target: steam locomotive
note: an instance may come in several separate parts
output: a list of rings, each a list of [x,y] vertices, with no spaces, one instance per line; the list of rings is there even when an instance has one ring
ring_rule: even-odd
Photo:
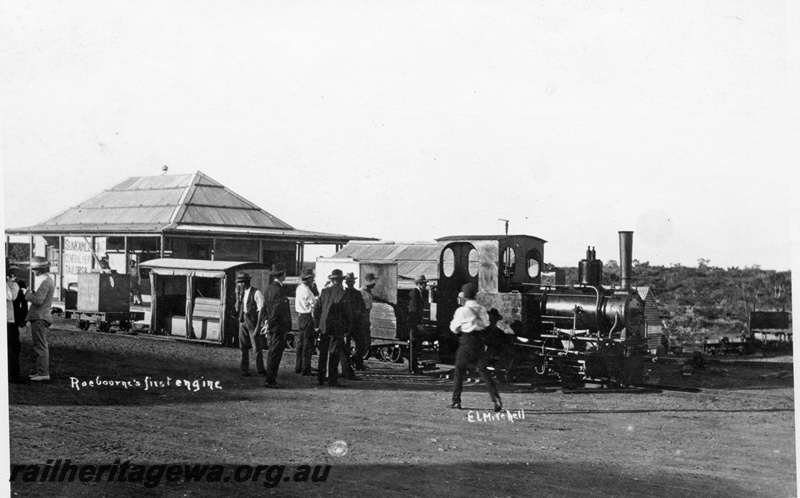
[[[477,300],[488,309],[495,308],[514,332],[514,355],[518,357],[514,369],[519,372],[532,368],[537,377],[557,377],[564,386],[571,386],[586,382],[598,382],[606,384],[629,385],[641,383],[644,369],[644,356],[647,352],[644,328],[644,303],[630,284],[632,261],[632,232],[619,232],[621,276],[620,287],[602,286],[603,262],[597,259],[594,248],[587,249],[586,257],[578,263],[578,281],[570,284],[564,283],[563,272],[543,272],[545,240],[525,235],[483,236],[456,236],[436,239],[440,246],[439,279],[433,300],[439,356],[442,361],[453,360],[457,346],[457,338],[449,331],[449,322],[458,306],[457,296],[462,285],[472,282],[478,286]]]

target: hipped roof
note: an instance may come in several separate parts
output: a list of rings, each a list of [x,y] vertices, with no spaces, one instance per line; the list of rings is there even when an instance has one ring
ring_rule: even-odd
[[[182,232],[192,234],[254,235],[260,237],[294,238],[337,243],[368,238],[298,230],[252,203],[198,170],[195,174],[132,177],[37,225],[5,230],[9,235],[39,234],[102,234]]]

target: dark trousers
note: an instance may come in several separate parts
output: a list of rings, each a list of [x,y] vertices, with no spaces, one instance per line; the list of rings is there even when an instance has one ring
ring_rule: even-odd
[[[320,338],[318,372],[318,381],[321,383],[326,380],[332,384],[338,382],[339,373],[338,368],[340,364],[344,365],[348,360],[343,355],[345,346],[343,336],[338,336],[322,335]],[[345,377],[349,376],[345,372],[342,373]]]
[[[478,335],[479,333],[472,332],[461,335],[456,356],[454,376],[454,387],[452,398],[452,403],[460,403],[463,389],[463,382],[466,375],[466,370],[471,364],[475,364],[480,372],[483,380],[486,384],[492,401],[498,400],[499,396],[495,382],[487,368],[486,358],[483,350],[484,346],[483,338]]]
[[[419,359],[422,349],[422,345],[421,332],[417,326],[409,329],[409,347],[410,361],[409,366],[412,371],[416,371],[419,367]]]
[[[283,353],[286,346],[286,331],[278,330],[276,331],[270,330],[267,340],[268,350],[266,372],[266,384],[275,384]]]
[[[321,385],[328,377],[328,359],[331,339],[330,335],[320,335],[319,340],[318,365],[317,379]],[[334,370],[336,370],[335,378],[336,376],[338,379],[338,364],[334,361]]]
[[[257,370],[259,374],[263,374],[265,371],[263,356],[263,351],[265,339],[259,330],[250,330],[245,322],[240,322],[239,327],[239,342],[241,353],[241,358],[240,367],[242,372],[249,372],[249,358],[251,350],[255,355],[255,361]]]
[[[334,382],[338,380],[337,361],[342,367],[342,376],[346,378],[351,377],[355,375],[349,361],[349,355],[346,349],[345,338],[341,336],[335,336],[331,338],[328,351],[328,366],[329,370],[328,375],[329,382]]]
[[[355,345],[355,351],[352,358],[352,362],[356,370],[364,370],[364,359],[370,340],[370,320],[369,315],[360,317],[354,329],[353,337],[353,341]]]
[[[296,356],[295,373],[309,374],[311,371],[311,360],[315,344],[316,332],[315,334],[313,319],[311,313],[303,313],[298,315],[299,336],[296,342]]]
[[[7,325],[7,338],[8,360],[8,374],[9,380],[15,380],[19,378],[21,369],[20,362],[21,345],[20,340],[19,326],[15,323],[8,322]]]
[[[351,363],[350,344],[351,337],[347,336],[339,339],[340,343],[335,346],[338,348],[338,356],[341,367],[343,377],[348,378],[354,377],[355,373]],[[334,347],[333,340],[330,347]]]

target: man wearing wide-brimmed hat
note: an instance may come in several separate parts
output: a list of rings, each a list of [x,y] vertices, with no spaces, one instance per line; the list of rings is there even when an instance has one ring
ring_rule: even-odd
[[[351,309],[353,317],[353,325],[349,334],[345,338],[344,342],[345,346],[342,356],[343,361],[342,365],[343,375],[346,379],[355,380],[360,380],[355,376],[354,369],[363,370],[363,352],[364,346],[360,331],[361,323],[365,309],[363,298],[360,291],[354,287],[357,278],[352,271],[345,275],[344,281],[346,285],[345,289]],[[351,359],[350,350],[350,339],[355,343],[355,353]]]
[[[427,299],[426,289],[427,287],[427,280],[424,275],[420,275],[415,280],[415,287],[409,295],[407,327],[409,331],[410,355],[410,369],[414,372],[418,371],[418,363],[422,345],[422,341],[421,337],[423,322],[424,304]]]
[[[31,325],[33,348],[37,355],[36,373],[29,378],[33,381],[50,381],[49,361],[48,331],[52,321],[51,310],[55,285],[53,277],[50,273],[50,263],[44,257],[36,256],[30,261],[30,268],[36,277],[42,277],[35,291],[31,290],[34,286],[32,281],[31,288],[25,294],[25,299],[31,303],[26,319]]]
[[[266,375],[266,369],[264,365],[263,351],[265,339],[260,332],[264,319],[263,311],[264,305],[264,297],[260,290],[250,285],[251,277],[248,273],[239,273],[236,278],[236,308],[239,318],[239,344],[241,352],[241,358],[240,367],[242,376],[249,377],[249,354],[251,350],[254,352],[257,371],[260,375]]]
[[[278,388],[282,387],[276,380],[283,352],[286,346],[286,336],[291,331],[292,322],[288,295],[283,285],[286,275],[286,270],[278,268],[269,273],[273,280],[268,288],[265,298],[265,317],[268,333],[267,340],[268,348],[267,369],[265,387],[272,388]]]
[[[314,270],[307,268],[301,272],[301,282],[296,289],[295,298],[295,309],[298,314],[298,322],[299,336],[296,342],[296,357],[295,372],[304,376],[311,376],[311,361],[315,343],[316,336],[312,313],[316,297],[313,292],[311,287],[314,282]]]
[[[360,371],[369,369],[363,364],[363,359],[371,343],[371,311],[374,299],[373,290],[377,283],[377,279],[374,273],[366,273],[362,282],[361,293],[364,304],[365,311],[361,319],[361,323],[357,328],[362,340],[363,350],[355,352],[362,359]]]
[[[341,353],[344,348],[343,338],[350,330],[352,326],[352,312],[345,290],[342,285],[344,276],[341,270],[335,269],[328,278],[331,282],[330,286],[323,288],[314,308],[313,314],[315,325],[320,331],[320,338],[318,372],[318,382],[322,386],[326,379],[331,387],[343,387],[338,381],[338,364],[341,360]]]

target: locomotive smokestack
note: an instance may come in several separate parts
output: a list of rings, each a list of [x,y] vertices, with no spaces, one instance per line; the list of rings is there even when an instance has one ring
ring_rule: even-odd
[[[619,231],[620,258],[621,278],[621,287],[626,290],[631,290],[630,282],[632,271],[632,243],[633,231]]]

